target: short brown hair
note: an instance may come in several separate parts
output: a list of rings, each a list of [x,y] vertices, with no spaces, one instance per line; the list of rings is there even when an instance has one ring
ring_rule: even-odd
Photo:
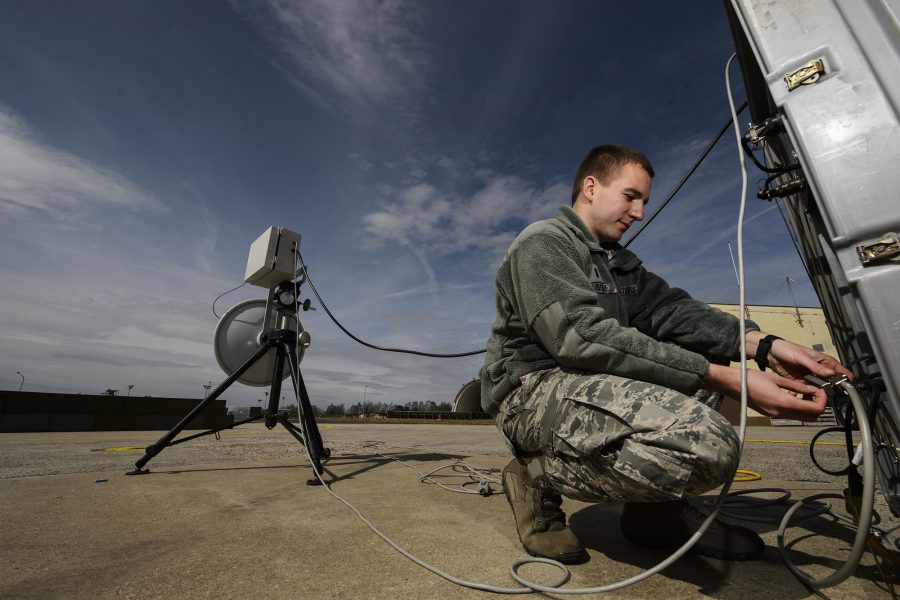
[[[595,176],[603,185],[608,185],[614,176],[618,174],[619,169],[627,163],[635,163],[644,169],[650,177],[654,177],[654,172],[649,160],[644,154],[621,145],[608,144],[595,147],[588,153],[579,165],[573,187],[572,198],[573,207],[580,192],[583,180],[588,176]]]

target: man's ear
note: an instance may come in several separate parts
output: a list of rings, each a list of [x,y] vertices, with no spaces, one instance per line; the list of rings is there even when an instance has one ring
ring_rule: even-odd
[[[589,201],[593,201],[595,197],[596,188],[599,183],[595,177],[588,175],[582,181],[582,195]]]

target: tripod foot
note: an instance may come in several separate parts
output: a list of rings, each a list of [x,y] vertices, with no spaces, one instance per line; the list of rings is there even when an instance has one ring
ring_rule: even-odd
[[[313,478],[315,479],[311,479],[307,480],[306,485],[311,486],[317,486],[322,485],[322,482],[317,478]]]
[[[321,452],[322,458],[326,458],[324,459],[330,458],[331,454],[331,449],[329,448],[323,448]]]
[[[141,475],[150,473],[150,469],[136,468],[134,470],[126,472],[126,475]]]

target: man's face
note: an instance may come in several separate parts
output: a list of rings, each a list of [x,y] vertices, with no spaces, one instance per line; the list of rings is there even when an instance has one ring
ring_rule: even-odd
[[[644,216],[644,207],[649,198],[651,186],[651,179],[648,173],[636,163],[626,163],[606,186],[593,176],[585,177],[582,193],[587,203],[584,212],[579,214],[600,243],[618,242],[634,221],[641,221]]]

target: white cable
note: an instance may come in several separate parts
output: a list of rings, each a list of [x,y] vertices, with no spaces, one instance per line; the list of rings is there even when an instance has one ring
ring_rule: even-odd
[[[356,514],[359,519],[369,527],[372,531],[405,557],[433,573],[455,584],[472,589],[502,594],[522,594],[531,593],[535,590],[528,587],[516,588],[501,587],[460,579],[445,572],[417,557],[395,542],[373,524],[353,505],[334,491],[313,466],[313,472],[320,483],[330,494]],[[536,559],[535,562],[542,562],[559,567],[563,574],[556,581],[551,583],[552,589],[556,589],[567,581],[570,576],[570,572],[566,566],[554,561],[550,561],[546,559]],[[313,463],[308,448],[303,444],[304,451],[311,465]]]
[[[742,181],[739,213],[737,227],[738,268],[739,306],[739,323],[740,331],[746,336],[745,279],[744,262],[743,229],[746,205],[747,183],[747,173],[744,154],[741,144],[741,133],[731,87],[730,74],[730,67],[737,54],[733,53],[727,61],[725,71],[725,79],[728,102],[732,117],[732,122],[736,140]],[[748,406],[747,389],[747,366],[746,343],[740,343],[740,400],[741,404],[740,419],[740,449],[742,454],[745,435]]]
[[[458,579],[419,559],[401,547],[380,531],[359,512],[354,506],[334,492],[313,467],[315,475],[329,493],[348,507],[373,531],[399,552],[417,564],[446,579],[461,586],[497,593],[510,594],[528,593],[535,591],[559,594],[585,594],[606,592],[621,589],[643,580],[667,568],[685,554],[706,531],[716,516],[729,490],[734,474],[726,481],[711,511],[700,527],[685,543],[657,565],[633,577],[607,585],[587,588],[559,588],[569,579],[569,570],[565,565],[553,560],[530,557],[513,563],[510,568],[510,575],[524,588],[504,588]],[[732,97],[728,72],[735,53],[726,62],[726,83],[729,103],[738,143],[737,147],[741,160],[742,182],[741,207],[738,228],[738,247],[740,302],[740,330],[744,332],[744,305],[742,229],[747,185],[747,176],[740,144],[740,133],[735,106]],[[549,585],[543,585],[532,582],[518,575],[517,571],[519,567],[531,563],[551,564],[560,568],[564,574],[560,580]],[[742,410],[739,437],[739,449],[742,450],[746,427],[746,347],[741,343],[741,396]],[[310,462],[309,451],[304,447]]]
[[[468,489],[464,486],[474,483],[488,482],[497,485],[502,485],[501,479],[493,474],[498,470],[492,469],[478,468],[460,459],[454,459],[453,463],[439,466],[427,472],[423,472],[414,466],[401,459],[378,452],[374,453],[379,456],[399,463],[404,466],[417,472],[420,476],[420,482],[432,484],[451,492],[470,494],[481,494],[476,490]],[[460,466],[470,479],[468,483],[462,484],[457,488],[446,485],[430,477],[441,470],[450,469],[456,470]]]
[[[315,475],[329,493],[348,507],[373,531],[399,552],[417,564],[446,579],[461,586],[497,593],[516,594],[538,591],[557,594],[585,594],[606,592],[621,589],[643,580],[667,568],[685,554],[706,531],[716,516],[728,493],[734,474],[726,481],[710,513],[700,527],[685,543],[659,564],[633,577],[607,585],[587,588],[559,588],[569,579],[569,571],[566,566],[556,561],[531,557],[512,563],[509,574],[524,588],[503,588],[459,579],[444,572],[416,557],[401,547],[380,531],[351,504],[333,491],[314,468]],[[747,176],[740,144],[740,132],[728,74],[734,54],[726,62],[726,84],[732,117],[738,142],[737,146],[741,161],[742,181],[741,207],[738,226],[738,244],[740,303],[740,330],[744,331],[743,239],[742,232],[747,183]],[[550,564],[560,568],[564,574],[560,580],[549,585],[542,585],[527,580],[516,573],[519,567],[530,563]],[[739,437],[739,449],[742,450],[746,427],[746,347],[741,343],[741,396],[742,410]],[[309,458],[308,450],[304,447]]]
[[[643,580],[665,569],[683,556],[706,531],[717,515],[728,494],[734,474],[726,481],[709,514],[698,530],[679,548],[662,562],[638,575],[612,584],[587,588],[559,588],[570,578],[570,572],[566,566],[554,560],[531,557],[514,562],[509,569],[511,577],[525,587],[519,588],[506,588],[459,579],[418,558],[400,546],[379,530],[354,506],[331,489],[314,466],[313,471],[319,481],[330,494],[350,509],[375,533],[396,550],[420,566],[451,582],[464,587],[502,594],[520,594],[538,591],[557,594],[585,594],[606,592],[621,589]],[[732,54],[726,63],[725,78],[728,101],[736,138],[742,177],[740,208],[737,228],[739,304],[739,325],[741,333],[746,331],[743,232],[747,187],[747,174],[735,104],[733,99],[729,74],[731,65],[737,54]],[[814,587],[833,585],[846,578],[855,568],[864,550],[868,528],[859,528],[850,558],[840,570],[830,577],[817,581],[812,581],[804,575],[787,559],[783,544],[783,533],[789,519],[804,503],[799,501],[786,514],[779,529],[779,548],[788,567],[800,578]],[[860,523],[871,523],[874,487],[874,465],[871,436],[868,423],[860,418],[865,456],[864,465],[864,496],[860,516]],[[518,575],[517,568],[529,563],[539,563],[557,566],[563,573],[559,580],[548,585],[537,584]],[[739,427],[739,453],[742,453],[747,425],[747,366],[746,343],[740,343],[741,394],[741,415]],[[846,392],[851,395],[857,414],[865,414],[858,395],[851,385],[845,383]],[[421,476],[423,481],[442,467]],[[304,449],[311,464],[312,460],[304,443]],[[811,501],[821,497],[816,496],[807,500]]]
[[[860,427],[861,443],[864,455],[863,466],[863,492],[857,524],[857,531],[850,555],[843,565],[831,575],[822,579],[814,580],[802,572],[790,561],[784,543],[784,534],[791,516],[806,502],[828,497],[842,498],[840,494],[819,494],[797,503],[785,515],[778,529],[778,545],[783,561],[796,577],[806,584],[814,588],[821,588],[833,586],[845,580],[855,571],[866,548],[873,512],[875,487],[874,454],[871,427],[866,416],[866,410],[861,398],[853,385],[846,381],[839,385],[849,396]]]

